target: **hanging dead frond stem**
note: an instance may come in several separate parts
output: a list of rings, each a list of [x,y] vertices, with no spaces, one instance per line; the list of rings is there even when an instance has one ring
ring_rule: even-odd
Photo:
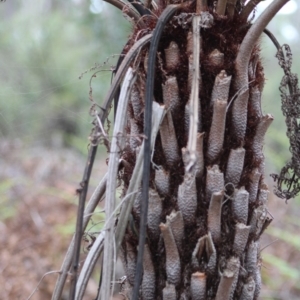
[[[162,13],[158,20],[153,33],[153,38],[149,50],[149,56],[148,61],[145,103],[144,126],[145,143],[144,150],[144,156],[142,194],[143,201],[141,207],[141,212],[140,229],[136,275],[132,299],[137,300],[139,296],[139,289],[142,276],[144,247],[146,236],[148,205],[148,196],[150,172],[150,161],[151,155],[150,151],[151,135],[152,104],[155,72],[156,56],[158,45],[163,30],[166,24],[175,13],[183,4],[176,5],[169,5]]]
[[[104,244],[103,273],[107,275],[102,277],[101,294],[102,299],[109,299],[111,292],[111,284],[113,271],[114,267],[115,247],[114,229],[115,219],[112,217],[114,213],[115,209],[117,181],[117,176],[120,154],[124,147],[125,143],[125,130],[127,106],[131,89],[136,79],[135,75],[131,67],[129,68],[125,77],[121,92],[120,98],[121,100],[118,107],[111,146],[111,152],[109,158],[108,173],[108,177],[106,191],[105,207],[106,221],[106,232]]]
[[[276,14],[289,0],[275,0],[268,6],[251,27],[247,33],[239,49],[235,64],[236,73],[235,85],[235,89],[238,90],[248,87],[248,67],[251,54],[256,43],[259,37],[267,25],[270,21]]]

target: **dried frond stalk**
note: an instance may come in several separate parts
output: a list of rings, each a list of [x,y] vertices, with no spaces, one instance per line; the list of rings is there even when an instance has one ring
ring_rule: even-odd
[[[262,117],[261,102],[261,93],[258,86],[256,85],[250,89],[249,103],[251,107],[251,116],[258,120]]]
[[[220,170],[218,165],[213,165],[212,167],[208,167],[207,169],[206,186],[206,195],[207,201],[210,201],[211,197],[214,192],[218,192],[224,189],[224,176],[222,172]]]
[[[208,229],[211,234],[214,243],[218,243],[220,239],[221,235],[221,221],[222,203],[224,195],[224,191],[219,191],[221,192],[216,192],[212,194],[211,200],[209,205],[208,214]]]
[[[206,277],[205,273],[197,272],[196,272],[192,274],[191,279],[191,288],[190,286],[191,292],[191,296],[192,300],[205,300],[206,294]]]
[[[176,285],[180,282],[181,276],[181,268],[180,259],[177,247],[171,228],[168,223],[164,224],[165,223],[161,223],[159,227],[163,236],[164,243],[165,247],[166,257],[166,269],[167,279],[169,283]]]
[[[263,116],[259,122],[258,126],[257,127],[255,137],[254,136],[252,147],[255,159],[260,160],[258,159],[262,159],[262,150],[263,146],[264,138],[265,135],[267,130],[274,119],[272,115],[268,114],[264,116]]]
[[[209,134],[208,141],[207,158],[212,162],[216,160],[221,152],[221,151],[223,147],[225,128],[226,114],[226,110],[227,102],[223,101],[215,100],[214,105],[212,123]]]
[[[242,291],[240,298],[240,300],[252,300],[254,299],[255,285],[256,287],[255,282],[252,276],[248,277],[246,282],[243,286]]]
[[[178,147],[175,130],[174,127],[172,116],[170,111],[168,111],[160,126],[160,133],[163,150],[168,166],[172,167],[175,163],[179,161]]]
[[[225,181],[227,183],[231,183],[236,187],[239,183],[243,169],[244,165],[245,151],[245,149],[241,147],[236,149],[231,149],[229,156],[226,170]]]
[[[156,191],[152,189],[149,189],[149,195],[148,214],[148,228],[151,233],[154,237],[158,238],[159,236],[159,227],[162,210],[162,201],[160,197]]]
[[[227,76],[227,74],[225,70],[223,70],[216,76],[215,81],[213,88],[211,99],[211,105],[213,105],[215,101],[219,100],[228,102],[229,90],[231,82],[231,76]]]
[[[155,295],[155,272],[151,256],[151,253],[148,245],[146,243],[144,247],[143,270],[144,269],[142,282],[141,286],[142,296],[144,300],[153,300]]]
[[[236,221],[240,223],[247,224],[248,217],[249,197],[249,193],[244,189],[246,188],[242,187],[240,189],[235,191],[234,198],[232,204],[232,208],[233,216]]]
[[[172,300],[176,299],[176,292],[175,285],[171,284],[169,284],[167,283],[165,288],[163,290],[163,300]]]
[[[184,180],[183,183],[179,186],[178,191],[178,206],[180,211],[181,211],[185,224],[189,224],[194,221],[195,217],[195,213],[197,208],[197,191],[196,186],[195,177],[193,174],[188,173],[184,176]]]
[[[244,91],[240,91],[237,97],[237,99],[235,99],[233,103],[232,114],[232,120],[234,128],[235,135],[238,140],[242,142],[244,139],[246,131],[247,122],[248,102],[249,94],[249,90],[247,87]]]
[[[176,212],[173,210],[170,215],[166,216],[167,222],[170,226],[176,243],[178,249],[182,249],[182,242],[184,234],[184,223],[181,211],[178,211]]]
[[[242,253],[243,253],[248,240],[250,230],[250,226],[246,226],[245,224],[241,223],[237,223],[235,226],[235,234],[234,239],[233,250],[236,254],[238,256],[242,255]]]
[[[252,172],[250,176],[250,180],[251,180],[249,187],[249,203],[253,203],[256,201],[258,190],[259,183],[261,176],[261,174],[257,168],[255,168]]]
[[[247,249],[245,263],[245,267],[249,275],[254,275],[257,268],[257,264],[258,246],[258,242],[253,241],[248,245]]]
[[[234,257],[230,257],[227,263],[227,266],[222,275],[221,278],[218,288],[216,298],[216,300],[228,300],[232,299],[231,296],[234,291],[235,287],[234,284],[239,271],[240,266],[240,262],[238,258]]]

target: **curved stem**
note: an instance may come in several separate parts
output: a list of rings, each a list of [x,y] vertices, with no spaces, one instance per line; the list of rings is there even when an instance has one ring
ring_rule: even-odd
[[[177,5],[169,5],[160,16],[155,27],[149,51],[148,68],[146,87],[145,105],[144,128],[144,134],[147,138],[145,139],[144,154],[143,179],[142,192],[141,214],[140,231],[136,272],[132,299],[135,300],[139,299],[139,291],[143,268],[144,244],[145,244],[147,223],[148,203],[149,182],[150,174],[150,159],[151,155],[150,151],[151,139],[151,131],[152,107],[155,71],[155,64],[158,45],[165,25],[174,14],[183,5],[179,4]]]
[[[249,16],[251,13],[262,0],[253,0],[249,1],[243,9],[240,14],[240,17],[245,20],[247,20]]]
[[[267,25],[276,14],[289,0],[274,0],[259,17],[255,23],[251,27],[247,33],[241,45],[236,59],[235,66],[236,71],[235,88],[237,90],[241,89],[248,86],[248,66],[251,54],[256,42]]]
[[[122,11],[124,11],[125,8],[127,8],[126,10],[126,14],[131,18],[132,18],[137,22],[140,20],[141,16],[132,6],[133,5],[128,2],[129,3],[124,3],[123,1],[119,0],[103,0],[105,1],[116,7]]]

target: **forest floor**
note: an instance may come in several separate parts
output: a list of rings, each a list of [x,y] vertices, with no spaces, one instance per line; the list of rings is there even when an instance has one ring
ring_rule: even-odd
[[[36,290],[38,283],[46,273],[59,270],[74,231],[77,211],[77,204],[76,190],[81,179],[85,163],[85,158],[71,150],[63,149],[56,151],[44,148],[25,149],[21,143],[16,141],[12,142],[4,141],[0,147],[0,264],[0,283],[1,289],[0,300],[8,300],[27,299],[36,288],[35,294],[29,299],[37,300],[42,299],[51,299],[53,288],[58,275],[54,272],[45,276]],[[262,255],[264,260],[262,268],[264,284],[262,290],[261,299],[300,299],[300,280],[299,266],[300,256],[299,219],[300,205],[290,201],[287,206],[283,200],[277,199],[271,195],[269,201],[269,209],[275,219],[267,231],[261,243],[261,248],[272,243],[262,251]],[[106,168],[105,155],[96,161],[91,182],[90,194],[102,177]],[[97,281],[92,280],[89,284],[85,299],[94,299],[98,286]],[[67,299],[68,287],[62,298]]]

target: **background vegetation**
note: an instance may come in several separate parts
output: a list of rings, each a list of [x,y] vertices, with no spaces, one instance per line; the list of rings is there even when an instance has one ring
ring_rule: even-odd
[[[130,32],[131,26],[116,9],[101,1],[75,0],[70,1],[56,0],[8,0],[0,4],[0,166],[0,286],[4,287],[0,299],[26,299],[44,273],[59,268],[73,229],[76,213],[76,201],[75,190],[81,179],[87,152],[88,136],[91,128],[89,112],[90,102],[89,97],[90,79],[95,71],[90,71],[78,78],[84,71],[96,66],[99,71],[92,79],[93,99],[100,105],[110,83],[111,69],[123,47]],[[270,194],[270,211],[275,219],[265,235],[261,248],[273,242],[270,246],[263,250],[263,286],[262,299],[300,299],[300,243],[299,230],[300,198],[292,200],[286,205],[283,201]],[[274,115],[275,119],[267,135],[266,148],[267,167],[266,174],[278,172],[289,156],[284,120],[282,116],[278,87],[283,74],[275,57],[275,48],[266,37],[262,37],[262,51],[267,79],[263,99],[263,111]],[[293,72],[300,73],[300,43],[300,8],[295,0],[291,0],[287,7],[272,22],[268,27],[277,37],[280,43],[290,43],[294,56]],[[104,147],[99,152],[92,180],[92,187],[100,180],[105,168],[106,151]],[[52,273],[36,295],[36,299],[49,299],[55,278]],[[263,1],[260,6],[267,5],[268,1]],[[90,289],[97,288],[96,282]],[[101,219],[101,214],[94,221]],[[269,178],[270,188],[273,184]]]

